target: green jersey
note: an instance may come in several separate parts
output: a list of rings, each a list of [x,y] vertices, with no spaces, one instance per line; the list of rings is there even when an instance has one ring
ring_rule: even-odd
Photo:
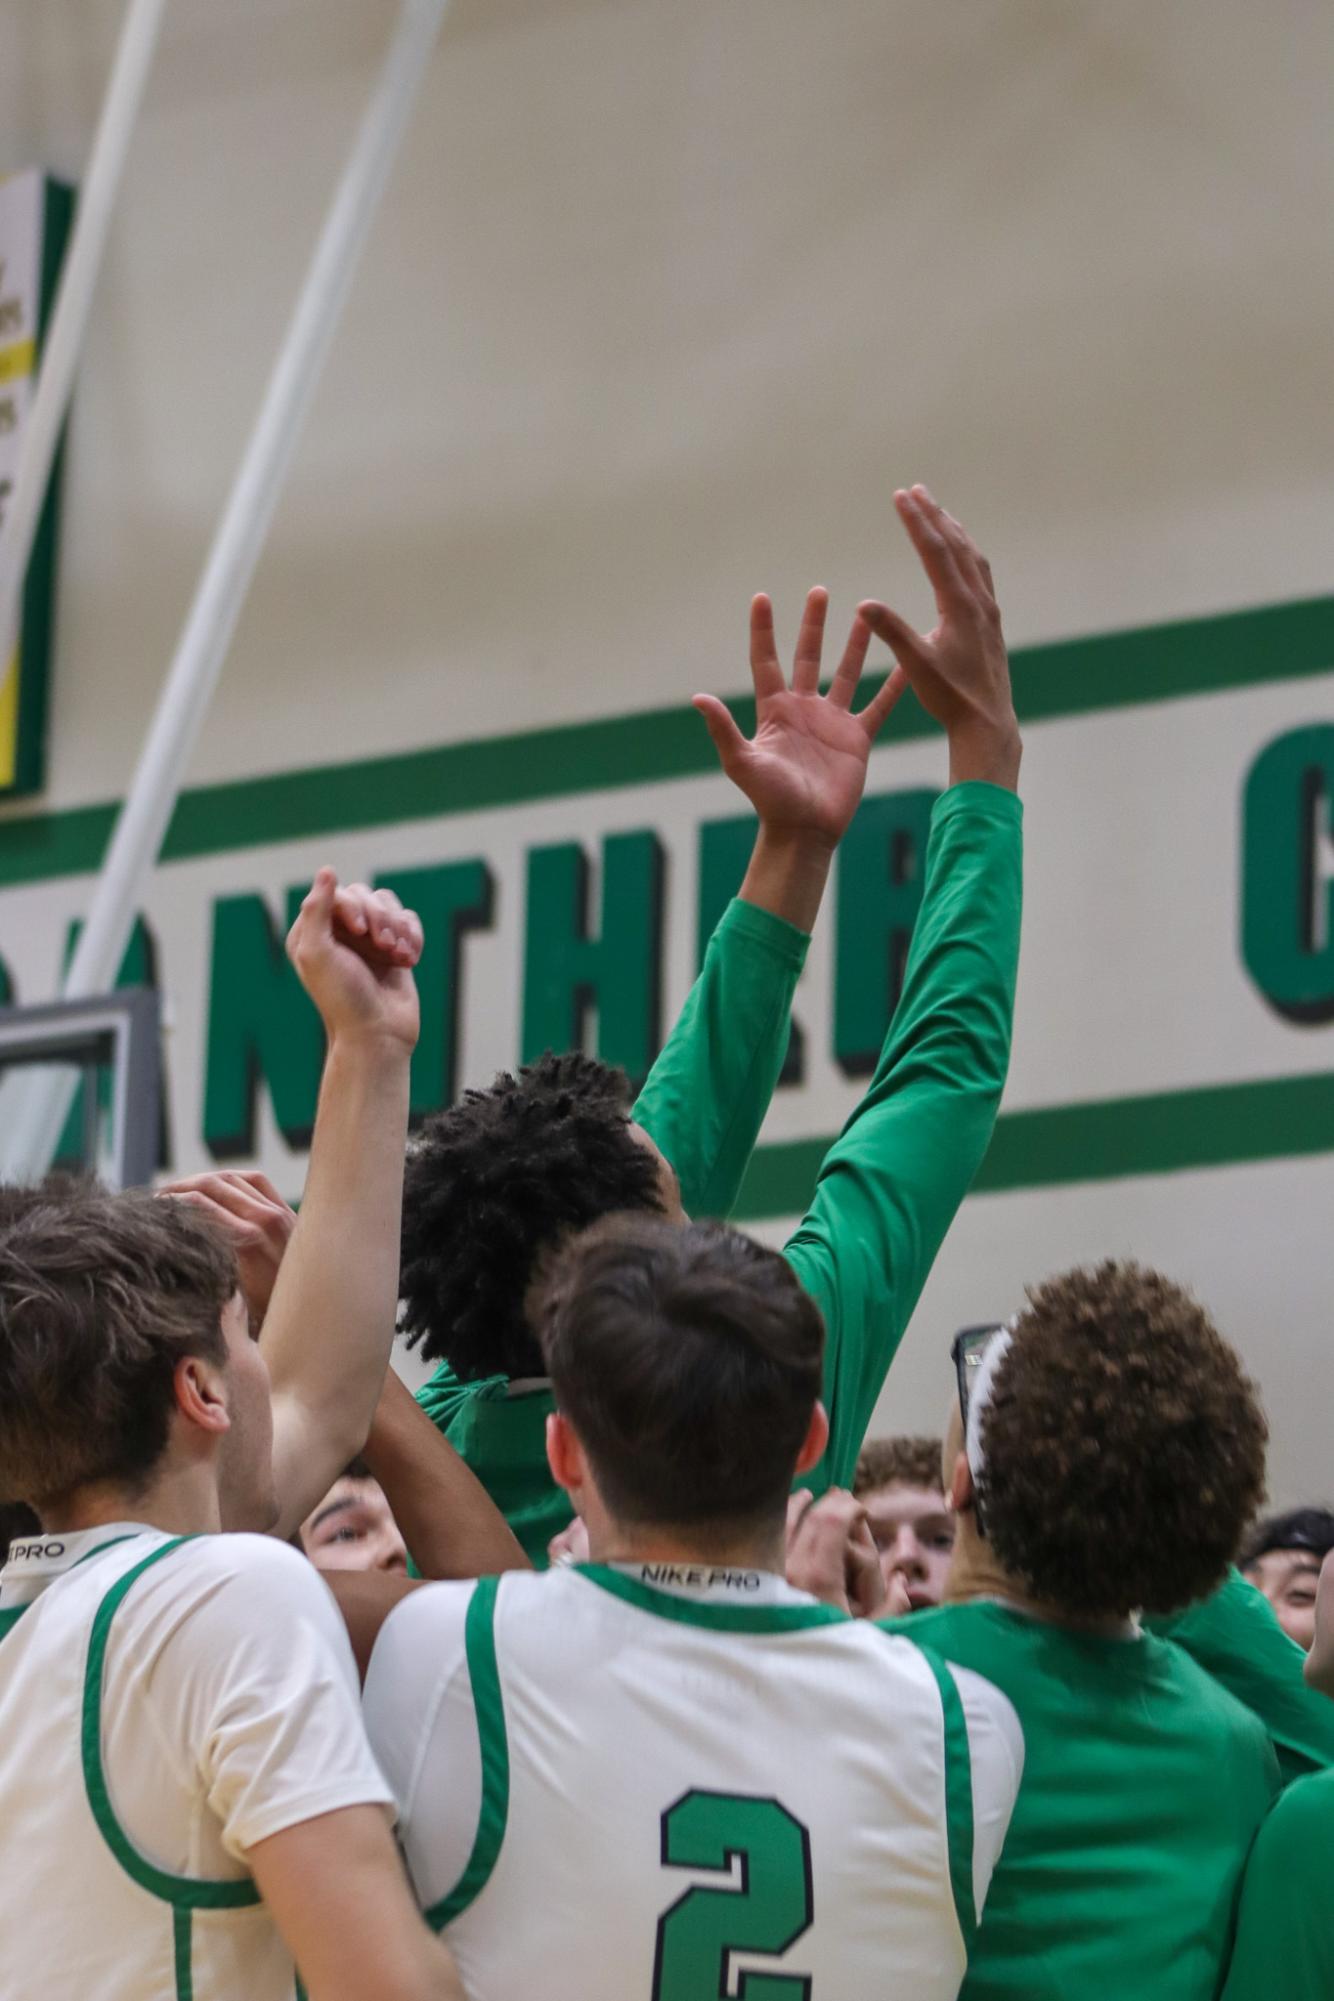
[[[1226,1966],[1235,1904],[1250,1843],[1280,1785],[1274,1753],[1259,1722],[1177,1646],[1148,1633],[1101,1638],[1050,1625],[997,1602],[981,1601],[920,1613],[891,1625],[954,1664],[978,1671],[1010,1697],[1027,1745],[1022,1784],[960,2001],[1148,2001],[1215,2001]]]
[[[823,1397],[832,1427],[827,1455],[803,1483],[817,1492],[850,1482],[871,1412],[937,1252],[989,1145],[1008,1065],[1021,914],[1022,808],[1015,794],[984,783],[951,787],[934,806],[923,893],[900,998],[871,1085],[822,1163],[809,1209],[784,1253],[822,1311],[827,1333]],[[740,901],[731,904],[711,942],[703,971],[634,1111],[675,1169],[688,1214],[725,1215],[734,1201],[786,1052],[790,1004],[808,940],[784,922]],[[535,1562],[544,1563],[546,1541],[571,1520],[568,1502],[549,1480],[541,1434],[551,1395],[541,1386],[514,1395],[503,1376],[462,1384],[444,1364],[418,1398],[491,1493]]]
[[[1334,1766],[1334,1703],[1307,1686],[1303,1672],[1305,1656],[1279,1625],[1270,1602],[1234,1568],[1219,1591],[1179,1613],[1145,1621],[1150,1629],[1176,1642],[1263,1722],[1273,1742],[1284,1782]]]
[[[1334,1770],[1298,1781],[1285,1792],[1260,1831],[1245,1874],[1234,1954],[1222,2001],[1329,2001],[1334,1994],[1334,1914],[1330,1902],[1330,1867],[1334,1854]]]

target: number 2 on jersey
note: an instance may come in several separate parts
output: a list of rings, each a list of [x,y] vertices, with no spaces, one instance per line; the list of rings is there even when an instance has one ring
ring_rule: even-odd
[[[809,1830],[774,1798],[691,1790],[661,1816],[661,1853],[663,1866],[717,1871],[730,1876],[739,1859],[740,1886],[719,1888],[696,1885],[686,1890],[658,1921],[652,2001],[719,2001],[719,1997],[736,1997],[736,2001],[806,2001],[812,1992],[810,1975],[744,1971],[733,1981],[733,1955],[781,1956],[808,1930],[814,1916]]]

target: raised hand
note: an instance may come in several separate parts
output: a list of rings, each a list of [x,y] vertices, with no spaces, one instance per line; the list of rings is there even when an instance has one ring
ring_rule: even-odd
[[[373,890],[361,884],[340,888],[334,871],[320,869],[287,938],[287,951],[308,994],[318,1007],[330,1039],[368,1037],[399,1044],[410,1051],[419,1033],[419,1005],[412,971],[421,956],[422,930],[418,918],[388,889]]]
[[[762,593],[751,602],[750,661],[756,700],[756,733],[747,740],[722,701],[707,693],[693,697],[719,753],[725,773],[751,801],[767,833],[821,843],[831,852],[845,832],[863,795],[870,745],[907,685],[903,674],[893,673],[870,703],[854,716],[852,704],[868,650],[871,626],[860,613],[855,619],[827,696],[820,693],[819,682],[828,593],[818,586],[808,594],[789,685],[777,655],[771,601]]]
[[[951,784],[975,778],[1016,790],[1022,745],[1011,690],[1008,659],[990,566],[960,524],[933,499],[924,485],[895,493],[895,505],[934,590],[939,620],[932,632],[924,637],[887,605],[867,600],[857,614],[892,650],[898,664],[885,689],[900,675],[910,683],[923,706],[946,729],[950,742]]]
[[[263,1173],[225,1170],[204,1173],[169,1183],[158,1191],[160,1196],[186,1202],[208,1216],[230,1242],[236,1252],[241,1286],[254,1322],[263,1322],[281,1262],[298,1218]]]
[[[786,1575],[789,1583],[855,1617],[883,1617],[890,1613],[879,1559],[864,1508],[850,1492],[832,1488],[815,1502],[807,1489],[789,1497],[786,1543]]]

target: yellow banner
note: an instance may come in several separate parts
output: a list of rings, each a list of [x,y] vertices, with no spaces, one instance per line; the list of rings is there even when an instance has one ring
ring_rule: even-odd
[[[28,377],[33,373],[35,364],[35,341],[30,338],[0,349],[0,384]]]
[[[17,772],[17,745],[18,693],[20,674],[19,650],[16,646],[0,674],[0,790],[15,783]]]

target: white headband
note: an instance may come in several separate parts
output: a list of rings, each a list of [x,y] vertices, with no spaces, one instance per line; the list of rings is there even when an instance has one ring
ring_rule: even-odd
[[[965,1454],[975,1484],[980,1483],[985,1463],[985,1457],[982,1444],[982,1427],[984,1418],[993,1394],[997,1372],[1013,1345],[1014,1335],[1011,1326],[999,1331],[987,1347],[979,1364],[970,1393],[965,1439]]]

